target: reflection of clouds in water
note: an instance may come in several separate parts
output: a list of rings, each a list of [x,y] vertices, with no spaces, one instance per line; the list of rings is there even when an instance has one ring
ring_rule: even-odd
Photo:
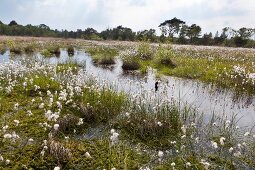
[[[148,71],[147,75],[143,75],[135,73],[127,73],[123,72],[121,67],[122,63],[121,59],[116,59],[116,64],[109,69],[101,66],[95,66],[87,54],[79,51],[75,52],[74,56],[70,57],[66,51],[62,50],[59,57],[44,58],[39,53],[31,57],[35,57],[39,60],[43,60],[49,63],[55,64],[58,63],[64,63],[70,61],[75,61],[79,64],[85,64],[86,74],[93,75],[98,82],[103,84],[104,83],[111,84],[112,87],[120,91],[124,91],[129,94],[134,96],[137,95],[142,96],[148,102],[156,102],[160,103],[173,100],[180,102],[181,107],[183,108],[187,106],[196,108],[199,112],[205,114],[204,121],[209,121],[212,114],[215,114],[219,116],[226,116],[229,118],[238,113],[238,118],[243,117],[239,122],[240,125],[252,125],[255,121],[255,103],[253,97],[236,99],[231,91],[218,89],[210,85],[205,84],[198,81],[164,76],[159,84],[159,91],[155,93],[154,85],[156,80],[155,75],[155,71],[151,69]],[[0,62],[4,62],[3,60],[9,61],[10,59],[17,60],[27,56],[19,57],[21,56],[10,56],[7,51],[5,54],[0,56]]]

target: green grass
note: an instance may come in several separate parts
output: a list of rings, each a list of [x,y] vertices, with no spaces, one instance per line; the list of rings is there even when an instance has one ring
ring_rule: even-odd
[[[0,162],[0,168],[5,169],[52,169],[58,165],[63,169],[110,169],[114,167],[118,169],[136,169],[148,167],[152,169],[173,169],[171,165],[174,161],[176,169],[205,169],[202,159],[210,163],[209,169],[239,169],[255,167],[254,156],[254,139],[252,135],[244,137],[243,132],[236,129],[235,121],[231,121],[231,126],[227,127],[224,120],[220,120],[217,126],[212,125],[213,120],[208,125],[200,124],[195,111],[185,110],[180,110],[177,103],[170,103],[163,102],[153,104],[145,102],[145,96],[141,95],[135,100],[129,95],[112,90],[109,86],[98,84],[95,80],[88,78],[85,84],[80,85],[82,79],[75,83],[74,79],[79,77],[79,65],[73,61],[53,66],[48,65],[43,68],[28,71],[21,74],[15,74],[1,72],[0,107],[0,153],[3,158],[12,161],[8,165],[4,162]],[[148,66],[156,68],[162,73],[176,76],[202,80],[209,83],[213,82],[218,84],[222,87],[235,86],[231,83],[242,83],[244,75],[238,75],[233,79],[229,79],[227,72],[233,74],[232,66],[240,63],[248,69],[254,69],[246,61],[242,62],[221,58],[209,59],[201,57],[191,57],[183,51],[181,55],[171,48],[154,58],[145,60],[136,56],[141,70],[145,71]],[[57,101],[63,105],[57,122],[48,120],[45,115],[46,111],[58,112],[59,108]],[[169,59],[175,63],[177,67],[172,67],[167,64],[160,62],[160,56],[165,57],[165,53],[170,55]],[[15,141],[3,138],[4,134],[15,132],[21,137]],[[238,143],[242,144],[241,156],[236,157],[228,151],[230,147],[234,147],[234,152],[238,151]],[[118,142],[113,145],[110,138],[113,127],[119,135]],[[13,90],[8,94],[5,89],[10,83],[9,78],[12,78]],[[43,140],[47,140],[47,147],[44,156],[40,155],[44,147]],[[67,90],[67,99],[63,101],[59,95]],[[225,145],[221,146],[219,140],[222,136],[226,138]],[[211,141],[215,141],[218,145],[217,150],[211,146]],[[165,153],[160,161],[158,154],[159,150]],[[53,127],[55,123],[59,124],[59,129],[55,131]],[[6,125],[10,126],[5,133],[2,128]],[[38,107],[42,102],[46,104],[43,109]],[[48,105],[51,97],[54,101],[52,105]],[[18,109],[14,110],[15,103],[19,103]],[[91,158],[86,157],[86,152],[90,152]],[[27,110],[32,112],[33,116],[28,116]],[[81,117],[84,123],[78,126]],[[30,138],[34,140],[31,144],[27,142]],[[245,82],[243,86],[248,87],[249,82]],[[20,120],[17,126],[14,120]],[[185,166],[189,161],[191,167]],[[49,126],[41,125],[46,122]],[[36,90],[35,85],[41,87]],[[23,86],[26,81],[28,86]],[[246,141],[246,146],[242,143]],[[199,137],[198,142],[195,140]]]
[[[115,49],[107,47],[103,47],[99,46],[100,47],[95,46],[97,47],[92,47],[86,48],[86,52],[90,54],[94,63],[99,64],[106,65],[115,64],[115,62],[114,58],[118,55],[118,51]]]

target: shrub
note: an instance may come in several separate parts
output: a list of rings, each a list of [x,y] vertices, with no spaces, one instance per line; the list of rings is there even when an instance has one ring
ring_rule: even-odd
[[[125,70],[138,70],[140,67],[139,59],[137,57],[133,57],[129,56],[131,57],[127,57],[123,59],[122,69]]]
[[[172,60],[172,58],[176,57],[175,56],[175,54],[172,49],[173,48],[167,48],[169,47],[164,48],[161,46],[160,45],[156,53],[155,59],[157,64],[167,66],[172,68],[176,67],[176,65]]]
[[[102,57],[98,56],[94,56],[93,58],[93,62],[97,64],[108,65],[115,64],[115,62],[114,57],[108,56],[104,56]]]
[[[41,53],[41,55],[43,55],[45,57],[51,57],[52,55],[50,51],[46,49],[47,50],[43,50]]]
[[[35,51],[36,47],[37,46],[33,43],[31,43],[27,45],[24,49],[25,52],[28,53],[33,53]]]
[[[22,53],[22,49],[19,47],[14,47],[10,49],[10,52],[16,54],[21,54]]]
[[[152,49],[149,43],[145,42],[141,42],[138,47],[138,50],[137,51],[140,58],[146,60],[152,59],[152,55],[153,55]]]
[[[74,47],[73,46],[69,46],[67,49],[68,55],[74,55]]]
[[[47,49],[51,54],[55,54],[57,56],[61,55],[60,54],[60,47],[58,46],[52,46]]]

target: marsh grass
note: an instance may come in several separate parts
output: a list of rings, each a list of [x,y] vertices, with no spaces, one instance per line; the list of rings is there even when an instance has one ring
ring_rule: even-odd
[[[115,64],[115,60],[114,58],[118,55],[118,51],[115,49],[107,47],[103,47],[99,46],[100,47],[95,46],[97,47],[92,47],[86,48],[86,52],[90,54],[92,58],[92,61],[97,64],[108,65]]]
[[[129,111],[130,115],[124,117],[120,122],[120,128],[124,130],[127,134],[127,136],[132,136],[134,140],[145,144],[151,147],[151,148],[164,149],[172,145],[171,144],[170,141],[178,140],[180,136],[181,128],[180,130],[181,124],[180,114],[177,108],[170,106],[163,106],[156,110],[148,112],[146,109],[134,108]]]
[[[10,64],[1,68],[0,109],[0,143],[1,157],[11,160],[10,164],[0,161],[0,167],[4,169],[35,169],[39,167],[43,169],[54,169],[57,165],[64,169],[138,169],[142,168],[161,169],[255,169],[255,144],[252,129],[238,129],[235,115],[231,120],[224,119],[224,115],[220,118],[213,117],[208,124],[204,124],[196,113],[188,109],[183,111],[178,103],[165,101],[158,101],[158,103],[147,103],[148,96],[142,94],[131,96],[113,90],[110,86],[99,84],[92,78],[83,79],[85,72],[73,70],[78,65],[72,62],[57,65],[25,64],[26,67]],[[231,66],[225,68],[226,64],[220,59],[213,61],[205,59],[185,58],[175,55],[170,58],[177,63],[177,67],[171,68],[166,65],[162,66],[166,73],[171,71],[182,76],[190,74],[189,77],[198,79],[206,78],[202,81],[210,81],[221,80],[219,73],[224,77],[229,77],[226,73],[231,72],[237,82],[242,82],[245,75],[234,72]],[[90,127],[96,128],[104,126],[103,135],[90,139],[82,138]],[[50,120],[44,115],[48,111],[59,112],[57,121]],[[110,139],[112,127],[119,135],[119,141],[113,145]],[[150,65],[153,61],[153,66],[157,66],[155,60],[143,60],[139,58],[138,62],[143,65]],[[4,138],[5,133],[12,134],[14,131],[20,138]],[[78,126],[76,121],[83,119],[84,124]],[[58,130],[54,130],[54,124],[59,124]],[[206,73],[204,70],[206,63],[209,68]],[[53,99],[52,105],[49,105],[49,98]],[[45,104],[44,108],[39,107],[41,103]],[[233,147],[233,152],[229,152],[230,147]],[[164,154],[159,157],[159,150]],[[225,137],[223,145],[220,140]],[[28,115],[29,110],[34,114]],[[164,91],[158,95],[164,95]],[[88,156],[87,151],[92,156]],[[30,138],[34,139],[28,142]]]
[[[0,54],[4,55],[3,54],[7,51],[6,50],[5,44],[1,43],[0,46]]]
[[[133,56],[131,57],[127,57],[123,59],[122,69],[125,70],[130,71],[134,70],[138,70],[141,66],[140,65],[139,59],[137,57]]]
[[[85,88],[83,91],[83,95],[82,97],[77,99],[77,101],[79,104],[80,109],[78,113],[80,117],[84,118],[84,121],[90,123],[105,123],[109,121],[111,119],[119,115],[124,107],[125,107],[124,102],[125,104],[125,95],[123,94],[119,94],[108,89],[103,89],[98,91],[89,89],[90,88]]]
[[[74,51],[75,51],[73,46],[69,46],[67,49],[68,55],[70,56],[74,55]]]
[[[48,50],[46,49],[42,51],[41,54],[42,55],[45,57],[52,57],[53,56],[52,53]]]
[[[140,42],[137,49],[137,55],[143,60],[151,60],[153,57],[153,53],[151,45],[147,42]]]
[[[38,47],[37,48],[38,45],[34,42],[32,42],[28,44],[24,47],[24,52],[29,54],[35,52],[36,51]]]

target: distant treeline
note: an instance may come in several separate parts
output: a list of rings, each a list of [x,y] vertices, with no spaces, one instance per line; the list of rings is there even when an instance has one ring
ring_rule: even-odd
[[[219,32],[217,31],[215,35],[209,33],[201,34],[202,28],[196,24],[188,25],[183,21],[174,17],[173,19],[162,22],[159,26],[162,35],[158,36],[156,34],[156,30],[152,29],[135,32],[130,28],[119,26],[115,28],[109,28],[101,32],[99,32],[92,28],[86,28],[85,30],[77,29],[77,31],[57,30],[58,29],[52,30],[48,25],[42,24],[35,26],[29,24],[25,26],[19,24],[13,20],[9,24],[5,24],[0,21],[0,35],[19,36],[51,37],[70,38],[78,38],[92,40],[109,40],[132,41],[139,41],[162,42],[171,42],[177,44],[184,44],[207,45],[214,45],[225,46],[242,47],[255,48],[255,40],[254,42],[255,29],[251,28],[242,28],[235,30],[229,27],[225,27]]]

